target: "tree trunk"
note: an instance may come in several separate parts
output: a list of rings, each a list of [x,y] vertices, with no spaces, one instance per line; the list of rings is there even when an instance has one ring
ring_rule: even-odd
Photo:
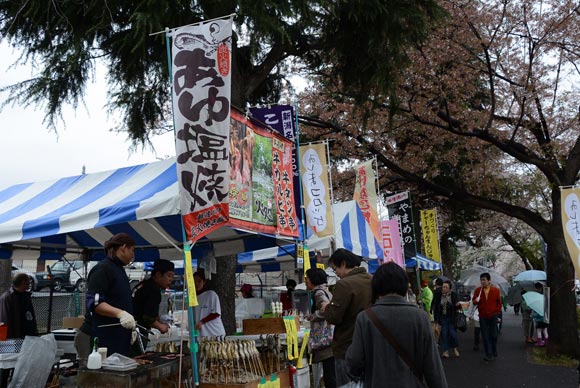
[[[447,276],[449,279],[453,279],[454,275],[452,270],[454,266],[456,258],[454,254],[453,255],[453,250],[447,234],[442,234],[440,240],[440,252],[443,269],[443,275]]]
[[[208,283],[208,287],[216,292],[219,296],[221,308],[221,317],[227,335],[235,334],[236,329],[235,316],[235,274],[237,262],[237,255],[231,255],[216,258],[216,269],[217,273],[213,275],[211,280]]]
[[[564,238],[559,214],[554,220],[554,226],[547,242],[547,278],[550,289],[550,320],[548,350],[548,354],[563,354],[575,358],[580,357],[580,344],[578,332],[574,286],[575,273]],[[560,206],[555,207],[554,213],[560,214]]]

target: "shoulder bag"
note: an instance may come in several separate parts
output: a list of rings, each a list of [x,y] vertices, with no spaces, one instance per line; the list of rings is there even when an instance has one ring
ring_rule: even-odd
[[[314,351],[327,348],[332,345],[333,339],[334,326],[330,324],[325,320],[314,320],[310,322],[311,327],[310,330],[310,335],[308,341],[310,348]],[[325,290],[320,290],[324,292],[328,300],[328,295]]]
[[[399,343],[395,338],[382,323],[370,307],[365,310],[367,315],[371,321],[393,348],[399,356],[407,365],[411,370],[416,377],[420,384],[420,385],[425,386],[422,373],[418,370],[415,364],[409,354]]]

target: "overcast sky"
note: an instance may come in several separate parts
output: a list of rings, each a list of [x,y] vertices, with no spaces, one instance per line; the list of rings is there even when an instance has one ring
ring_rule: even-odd
[[[76,112],[69,106],[64,109],[64,124],[59,122],[58,133],[49,130],[47,125],[43,123],[44,113],[42,107],[29,107],[29,108],[6,106],[0,113],[0,188],[19,183],[48,180],[81,174],[83,166],[90,173],[146,163],[175,154],[172,132],[152,139],[156,152],[149,150],[130,151],[131,143],[126,140],[126,134],[120,134],[109,131],[116,126],[115,118],[107,116],[105,107],[106,99],[104,71],[97,75],[98,81],[87,88],[85,99],[86,107],[80,105]],[[16,68],[10,68],[19,54],[5,43],[0,41],[0,88],[20,80],[30,78],[33,73],[31,66],[20,66]],[[4,101],[6,94],[0,94],[0,101]]]

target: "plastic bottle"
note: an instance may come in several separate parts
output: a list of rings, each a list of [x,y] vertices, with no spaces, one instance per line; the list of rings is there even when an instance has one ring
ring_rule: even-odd
[[[290,364],[288,368],[289,370],[289,380],[291,388],[296,388],[298,384],[297,377],[297,370],[295,366],[291,364]]]
[[[90,369],[100,369],[102,366],[102,359],[101,355],[98,351],[98,338],[94,338],[94,345],[92,353],[89,355],[87,363],[87,368]]]

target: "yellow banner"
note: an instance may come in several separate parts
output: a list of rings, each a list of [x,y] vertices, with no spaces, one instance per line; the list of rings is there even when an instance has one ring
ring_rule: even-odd
[[[304,275],[306,279],[306,273],[311,267],[309,252],[308,247],[305,243],[304,246],[303,250],[304,266]]]
[[[198,305],[194,280],[193,273],[191,252],[189,244],[184,244],[185,262],[185,270],[187,286],[189,306],[194,307]]]
[[[565,239],[576,274],[577,277],[580,277],[580,198],[580,188],[570,188],[566,189],[561,189],[561,213],[563,228]]]
[[[423,239],[425,251],[425,256],[437,262],[441,262],[440,250],[439,249],[438,232],[436,212],[435,209],[431,209],[427,210],[421,210],[420,213],[421,224]]]
[[[356,183],[353,198],[357,203],[370,227],[377,242],[382,241],[380,234],[378,219],[377,196],[377,192],[375,182],[375,173],[373,167],[374,159],[365,162],[355,167],[356,173]]]
[[[333,235],[334,231],[330,195],[328,175],[328,165],[326,155],[326,143],[318,143],[300,147],[301,160],[300,167],[300,173],[302,181],[302,185],[304,209],[308,225],[318,237]]]

